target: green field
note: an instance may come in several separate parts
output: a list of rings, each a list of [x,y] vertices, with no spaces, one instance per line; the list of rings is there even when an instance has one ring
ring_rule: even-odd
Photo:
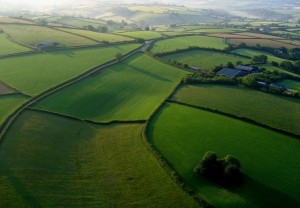
[[[291,98],[269,94],[236,86],[208,85],[198,86],[188,85],[179,89],[172,98],[181,102],[217,110],[235,115],[252,119],[258,122],[275,128],[280,129],[300,135],[300,129],[299,125],[300,121],[300,99]]]
[[[184,37],[179,37],[158,41],[156,42],[151,50],[152,53],[163,53],[172,51],[176,51],[178,49],[186,49],[190,47],[195,46],[205,48],[223,49],[228,45],[224,43],[224,39],[204,36],[186,36]]]
[[[81,28],[85,27],[83,26],[91,25],[95,28],[99,28],[97,27],[104,25],[104,22],[99,22],[91,20],[80,19],[72,17],[61,17],[63,18],[58,18],[54,20],[60,23],[76,27]]]
[[[158,112],[151,122],[148,129],[148,134],[150,141],[166,159],[170,164],[197,193],[217,207],[300,207],[300,186],[299,175],[300,163],[298,162],[300,157],[300,144],[298,140],[248,123],[216,114],[176,104],[166,104],[162,110]],[[230,191],[220,187],[204,179],[198,179],[193,173],[193,169],[199,162],[206,151],[215,151],[220,158],[230,154],[236,157],[241,161],[243,173],[246,175],[246,181],[243,186]]]
[[[50,28],[37,26],[15,25],[0,25],[0,28],[3,29],[6,34],[8,34],[11,39],[18,43],[30,46],[36,46],[34,45],[45,41],[53,41],[58,43],[62,46],[69,46],[90,45],[97,44],[97,42],[91,40],[83,37],[71,34],[56,30]]]
[[[66,31],[72,33],[80,35],[93,39],[97,41],[101,41],[118,42],[128,41],[132,41],[133,39],[126,37],[118,35],[106,33],[95,32],[91,31],[75,29],[71,29],[61,28],[60,30]]]
[[[130,37],[135,38],[141,38],[145,40],[148,40],[162,37],[162,34],[158,32],[152,31],[136,31],[132,32],[123,32],[118,34],[128,36]]]
[[[41,101],[36,107],[37,108],[69,115],[84,119],[105,122],[115,120],[146,120],[165,98],[169,96],[180,81],[186,72],[177,69],[164,64],[146,55],[141,54],[137,54],[124,62],[106,69],[97,75],[84,80],[76,84],[58,92]]]
[[[0,107],[1,105],[0,112],[0,128],[1,126],[1,125],[9,115],[10,115],[20,106],[28,100],[28,98],[22,95],[16,94],[14,95],[7,95],[5,96],[1,95],[0,98]]]
[[[296,74],[292,72],[290,72],[278,67],[276,67],[270,64],[261,64],[263,65],[258,65],[258,67],[263,68],[264,68],[268,71],[272,71],[270,72],[276,71],[290,75],[294,77],[296,77],[300,78],[300,75]]]
[[[169,55],[162,57],[166,60],[176,60],[182,63],[187,64],[191,66],[194,66],[209,69],[213,68],[214,66],[218,66],[222,64],[225,65],[229,62],[236,63],[237,61],[241,61],[245,64],[250,63],[251,60],[240,56],[232,55],[227,53],[223,53],[208,51],[196,50],[192,50],[190,51],[177,53]]]
[[[11,54],[16,53],[31,51],[31,49],[17,44],[7,39],[7,36],[4,34],[0,34],[0,46],[1,44],[0,51],[0,56],[3,55]]]
[[[285,79],[287,80],[280,81],[279,84],[281,84],[289,88],[290,89],[295,90],[300,92],[300,83],[299,81],[291,80]]]
[[[129,207],[176,207],[198,207],[194,200],[184,193],[169,177],[146,147],[141,137],[141,131],[145,125],[139,124],[128,124],[100,126],[63,118],[38,112],[26,111],[19,117],[1,143],[0,160],[0,207]]]
[[[238,29],[221,28],[220,28],[205,28],[201,29],[191,30],[188,32],[195,33],[229,33],[238,32]]]
[[[262,51],[250,49],[239,49],[232,51],[232,53],[238,54],[251,57],[256,56],[262,55],[266,55],[268,57],[268,61],[269,63],[273,61],[279,63],[279,64],[283,61],[284,61],[286,60],[278,57],[277,57],[270,53]]]
[[[18,57],[0,59],[0,79],[14,88],[19,90],[25,94],[34,95],[38,94],[43,91],[60,83],[78,75],[98,65],[114,59],[114,55],[119,52],[124,54],[138,47],[140,44],[128,44],[124,45],[119,45],[107,47],[88,49],[80,49],[68,50]]]

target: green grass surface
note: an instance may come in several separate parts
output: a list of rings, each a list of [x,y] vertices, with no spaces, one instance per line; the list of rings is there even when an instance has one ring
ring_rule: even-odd
[[[154,46],[151,50],[152,53],[162,53],[167,52],[174,51],[178,49],[184,49],[188,48],[192,46],[196,46],[204,48],[210,48],[223,49],[228,45],[224,43],[224,39],[204,36],[187,36],[185,37],[178,37],[160,41],[155,42]]]
[[[102,33],[90,31],[85,30],[71,29],[61,28],[60,30],[66,31],[72,33],[84,36],[98,41],[102,41],[117,42],[130,41],[133,39],[122,36],[113,34],[106,33]]]
[[[126,120],[144,120],[148,118],[155,109],[167,97],[171,94],[175,87],[186,73],[157,61],[146,55],[141,54],[137,54],[124,62],[105,69],[97,75],[89,78],[56,93],[43,100],[34,107],[39,108],[74,116],[79,118],[97,121]]]
[[[262,51],[250,49],[238,49],[231,52],[237,54],[238,54],[251,57],[256,56],[262,55],[266,55],[268,57],[268,61],[269,63],[273,61],[278,62],[276,63],[281,63],[281,62],[286,60],[283,59],[275,56],[270,53]]]
[[[16,53],[31,51],[31,49],[17,44],[8,40],[5,34],[0,34],[0,56],[3,55],[11,54]]]
[[[0,160],[0,207],[129,207],[197,207],[196,203],[179,188],[169,177],[146,147],[141,137],[142,124],[98,126],[54,116],[53,115],[30,111],[26,111],[19,117],[1,143]]]
[[[28,98],[22,95],[16,94],[14,95],[12,95],[0,96],[0,127],[2,124],[9,115],[13,113],[16,109],[28,100]]]
[[[264,68],[268,71],[272,71],[270,72],[276,71],[290,75],[296,77],[300,78],[300,75],[296,74],[292,72],[290,72],[278,67],[276,67],[270,64],[264,64],[260,65],[257,65],[261,68]]]
[[[0,79],[14,88],[17,89],[26,94],[35,95],[47,89],[82,73],[98,65],[114,59],[115,54],[119,52],[124,54],[139,46],[139,44],[128,44],[116,46],[88,49],[78,49],[61,51],[25,56],[10,58],[5,58],[0,60]]]
[[[170,60],[168,59],[180,61],[179,62],[187,64],[191,66],[195,66],[203,68],[210,69],[221,64],[226,65],[228,61],[229,62],[236,63],[237,61],[241,61],[245,64],[250,62],[252,60],[242,57],[225,53],[214,52],[210,51],[195,50],[191,50],[191,51],[177,53],[175,54],[169,55],[162,57],[166,60]]]
[[[148,133],[150,140],[172,166],[197,193],[217,207],[298,207],[300,203],[299,173],[300,165],[298,161],[300,156],[300,141],[281,134],[237,120],[197,109],[175,104],[167,104],[157,114],[153,119],[150,124]],[[221,158],[228,154],[235,156],[241,161],[243,173],[246,175],[246,181],[243,186],[230,191],[222,188],[202,178],[198,179],[193,173],[193,169],[199,162],[206,151],[214,151]]]
[[[195,33],[231,33],[239,31],[237,29],[221,28],[204,28],[202,29],[191,30],[188,32]]]
[[[161,33],[153,31],[135,31],[131,32],[123,32],[119,34],[122,35],[128,36],[134,38],[141,38],[145,40],[153,39],[162,37]]]
[[[90,40],[86,38],[71,34],[56,30],[50,28],[37,26],[15,25],[0,25],[0,28],[3,29],[6,34],[8,34],[10,38],[16,42],[26,45],[31,46],[33,46],[44,41],[53,41],[58,43],[62,45],[63,46],[69,46],[90,45],[97,44],[97,42]]]
[[[99,21],[99,22],[92,20],[80,19],[72,17],[61,17],[63,18],[58,18],[55,20],[54,18],[54,20],[59,22],[60,23],[76,27],[81,28],[85,27],[83,26],[91,25],[95,28],[99,28],[97,27],[104,25],[105,23]],[[49,18],[48,20],[50,20]]]
[[[280,81],[279,84],[281,84],[289,88],[290,89],[292,89],[300,92],[300,82],[298,81],[286,79],[287,80]]]
[[[172,99],[182,102],[194,105],[218,110],[235,115],[252,119],[260,123],[300,135],[300,126],[298,125],[300,122],[300,99],[291,98],[269,94],[236,86],[208,85],[199,86],[187,85],[179,89],[175,94]]]

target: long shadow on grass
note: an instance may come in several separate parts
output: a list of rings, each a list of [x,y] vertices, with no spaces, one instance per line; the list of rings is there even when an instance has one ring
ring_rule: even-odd
[[[2,171],[1,170],[0,174],[3,173],[8,179],[10,183],[13,187],[17,194],[31,207],[42,207],[41,205],[36,199],[30,192],[24,184],[10,169],[9,165],[5,164],[7,163],[3,161],[0,163]],[[14,203],[13,201],[9,202],[12,203],[9,205],[13,205]]]
[[[134,70],[143,74],[145,74],[151,77],[152,78],[166,82],[171,82],[171,80],[170,80],[158,75],[159,74],[152,73],[146,70],[144,70],[140,68],[134,66],[128,65],[130,68],[130,69]]]
[[[270,207],[274,208],[291,207],[289,208],[296,207],[300,207],[300,202],[286,194],[280,191],[266,185],[248,176],[245,176],[245,184],[238,188],[231,190],[235,192],[244,198],[245,198],[250,201],[255,201],[256,204],[260,207]]]

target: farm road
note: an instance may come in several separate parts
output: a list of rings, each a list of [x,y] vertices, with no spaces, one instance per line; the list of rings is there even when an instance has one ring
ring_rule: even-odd
[[[30,106],[34,104],[44,98],[58,91],[78,82],[106,68],[116,64],[120,62],[116,60],[113,60],[93,68],[82,74],[78,75],[78,76],[67,81],[47,90],[36,96],[31,98],[30,100],[25,103],[12,114],[7,118],[0,128],[0,141],[2,141],[2,139],[6,133],[9,128],[21,112],[23,111]],[[146,41],[143,45],[129,53],[124,56],[121,60],[122,61],[126,60],[127,59],[133,55],[139,52],[145,52],[145,50],[149,47],[152,42],[153,41]]]

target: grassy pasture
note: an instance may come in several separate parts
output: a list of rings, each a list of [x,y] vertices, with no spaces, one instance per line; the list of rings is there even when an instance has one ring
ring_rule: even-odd
[[[82,73],[93,67],[114,59],[114,55],[119,52],[124,54],[138,47],[140,44],[128,44],[124,45],[119,45],[107,47],[88,49],[78,49],[59,51],[18,57],[4,58],[0,60],[0,79],[14,88],[19,90],[25,94],[34,95],[38,94],[45,90]]]
[[[215,109],[241,117],[249,118],[258,122],[275,128],[280,129],[300,135],[300,129],[299,125],[300,119],[300,103],[299,99],[278,96],[236,86],[208,85],[199,86],[187,85],[178,90],[172,99],[185,103],[208,108]]]
[[[159,41],[155,42],[153,47],[151,50],[152,53],[162,53],[167,52],[174,51],[178,49],[184,49],[188,48],[192,46],[196,46],[206,48],[210,48],[223,49],[227,46],[222,38],[218,38],[203,36],[188,36],[184,37],[178,37]]]
[[[195,201],[184,193],[169,177],[145,146],[140,134],[144,125],[140,124],[129,124],[102,126],[94,125],[33,111],[25,111],[13,125],[1,144],[0,159],[0,207],[129,207],[197,207]]]
[[[270,53],[263,51],[256,50],[250,49],[239,49],[232,51],[232,53],[246,56],[253,57],[253,56],[266,55],[268,57],[268,61],[269,63],[273,61],[277,62],[278,63],[282,63],[280,62],[285,61],[284,59],[277,57]]]
[[[168,7],[156,6],[132,6],[127,8],[132,11],[138,11],[150,13],[164,13],[169,11],[169,8]]]
[[[287,80],[283,80],[278,83],[281,84],[289,88],[290,89],[292,89],[300,92],[300,82],[298,81],[286,79]]]
[[[0,126],[10,114],[11,114],[20,106],[28,100],[28,98],[22,95],[16,94],[14,95],[0,95]]]
[[[11,54],[16,53],[31,51],[31,49],[17,44],[9,40],[5,34],[0,34],[0,46],[1,44],[0,51],[0,56],[3,55]]]
[[[61,30],[72,33],[80,35],[93,39],[97,41],[103,41],[116,42],[131,41],[132,39],[130,38],[118,35],[105,33],[96,32],[84,30],[74,29],[70,29],[62,28],[59,30]]]
[[[87,119],[95,121],[130,120],[144,120],[148,118],[155,109],[167,97],[171,94],[175,87],[180,81],[186,72],[181,71],[157,61],[146,55],[141,54],[137,54],[124,62],[106,69],[97,75],[84,80],[76,84],[58,92],[46,98],[36,105],[35,108],[43,109],[64,114],[71,115],[83,119]]]
[[[162,34],[158,32],[152,31],[135,31],[131,32],[123,32],[119,34],[122,35],[128,36],[134,38],[141,38],[146,40],[158,38],[162,37]]]
[[[187,64],[191,66],[195,66],[207,69],[210,69],[221,64],[226,65],[228,61],[229,62],[236,63],[237,61],[241,61],[246,64],[250,62],[252,60],[242,57],[225,53],[214,52],[210,51],[194,50],[190,50],[192,51],[183,52],[169,55],[162,57],[166,60],[170,60],[168,59],[180,61],[179,62]]]
[[[256,46],[258,44],[265,47],[271,47],[276,48],[285,47],[289,49],[295,48],[298,46],[291,45],[288,43],[281,42],[267,39],[229,39],[230,44],[237,45],[244,43],[248,45],[249,46]]]
[[[262,64],[264,65],[259,65],[259,67],[264,68],[268,71],[272,71],[270,72],[276,71],[290,75],[296,77],[300,78],[300,75],[296,74],[292,72],[290,72],[278,67],[276,67],[270,64]]]
[[[250,37],[242,35],[237,34],[233,34],[219,33],[215,33],[211,34],[208,34],[208,36],[222,38],[229,38],[236,39],[234,38],[241,39],[249,39]]]
[[[71,17],[67,17],[65,18],[60,18],[55,21],[58,21],[60,23],[76,27],[81,28],[85,27],[83,26],[91,25],[96,28],[105,24],[103,22],[99,22],[91,20],[78,19],[78,18]]]
[[[280,40],[280,42],[287,43],[292,45],[296,45],[296,46],[300,47],[300,41],[294,40]]]
[[[197,193],[217,207],[298,207],[300,204],[299,174],[300,165],[298,162],[300,155],[300,142],[293,138],[247,123],[234,119],[197,109],[175,104],[167,104],[157,114],[152,120],[148,129],[148,134],[150,141],[166,159],[170,164]],[[245,184],[237,189],[229,190],[219,187],[212,183],[204,179],[198,179],[193,173],[193,169],[206,151],[215,151],[219,157],[223,157],[228,154],[235,156],[241,161],[243,173],[247,176]]]
[[[4,17],[0,17],[0,24],[3,23],[9,24],[13,23],[22,24],[35,24],[35,23],[30,21],[18,19]]]
[[[9,35],[10,38],[16,42],[26,45],[30,46],[34,46],[35,44],[40,43],[44,41],[50,41],[48,40],[54,41],[62,45],[63,46],[69,46],[90,45],[97,44],[97,42],[91,40],[86,38],[71,34],[56,30],[50,28],[37,26],[19,25],[0,25],[0,28],[3,29],[5,33]]]
[[[191,30],[188,32],[193,33],[231,33],[236,32],[238,31],[234,29],[222,28],[204,28],[202,29]]]

